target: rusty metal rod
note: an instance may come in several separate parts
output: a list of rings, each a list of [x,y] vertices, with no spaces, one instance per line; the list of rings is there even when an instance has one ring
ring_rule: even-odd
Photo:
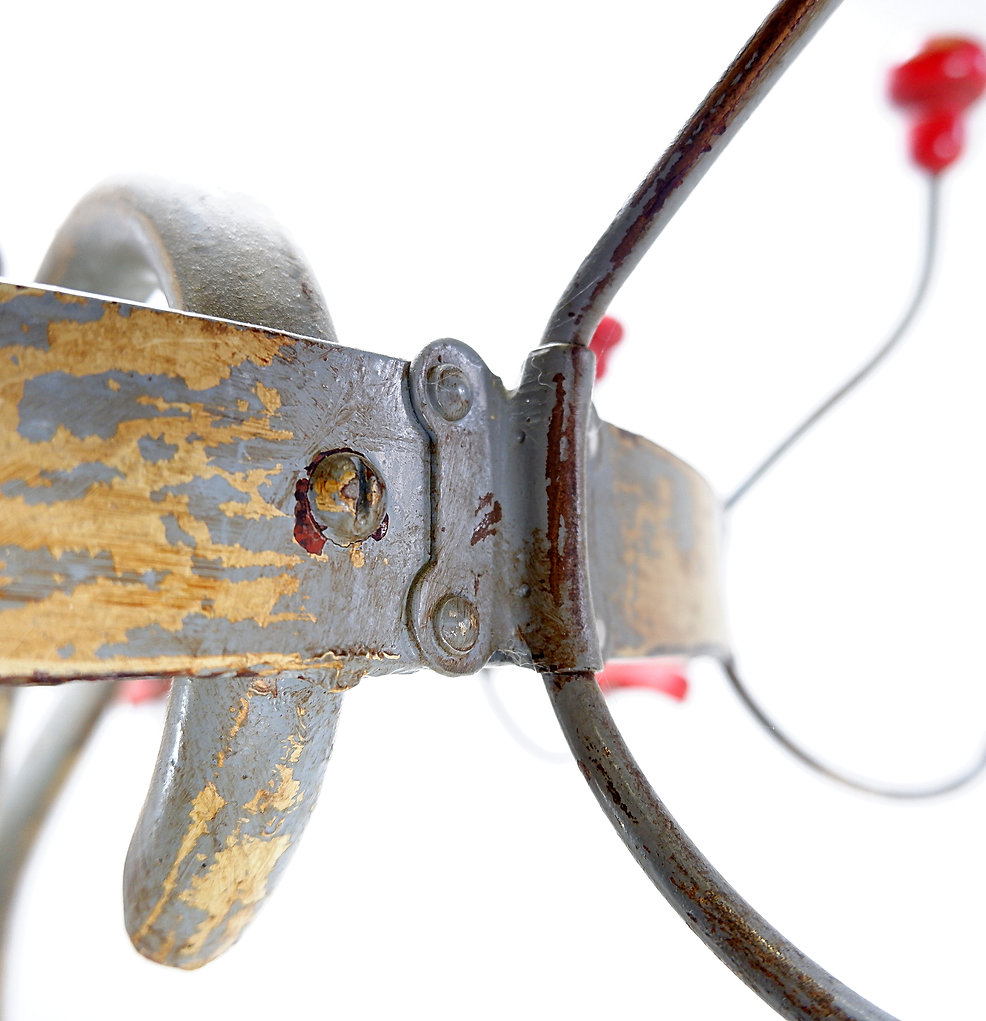
[[[749,115],[841,0],[781,0],[741,51],[584,260],[552,314],[541,342],[587,345],[611,301],[661,231]]]
[[[689,926],[734,973],[784,1017],[794,1021],[893,1021],[892,1017],[831,976],[789,942],[732,889],[685,834],[652,789],[622,739],[593,676],[589,673],[545,675],[545,683],[554,709],[580,769],[604,811],[644,871]]]

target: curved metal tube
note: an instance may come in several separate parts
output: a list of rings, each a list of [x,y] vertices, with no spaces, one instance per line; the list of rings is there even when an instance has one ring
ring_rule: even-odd
[[[756,106],[841,0],[781,0],[729,67],[584,260],[556,306],[543,335],[542,342],[587,345],[611,301],[656,238]]]
[[[133,944],[143,955],[160,963],[194,969],[215,958],[234,942],[280,876],[313,809],[333,743],[342,696],[322,679],[280,674],[275,684],[268,681],[181,679],[173,685],[161,749],[144,806],[128,852],[124,876],[125,921]]]
[[[233,943],[279,877],[312,811],[332,745],[341,699],[339,675],[332,671],[309,671],[304,675],[280,674],[260,680],[237,677],[175,681],[156,769],[125,865],[126,921],[135,948],[152,959],[187,968],[200,967]],[[336,340],[325,302],[304,259],[266,212],[246,201],[154,179],[139,179],[102,185],[78,203],[46,254],[38,279],[43,282],[143,301],[159,287],[173,308],[332,341]]]
[[[546,675],[544,680],[554,709],[580,769],[602,808],[644,871],[689,926],[724,963],[783,1017],[797,1021],[819,1021],[824,1018],[845,1021],[893,1021],[892,1017],[831,976],[789,942],[732,889],[683,832],[656,795],[625,745],[592,674]]]
[[[134,301],[144,301],[160,288],[172,308],[335,342],[335,332],[322,294],[305,260],[266,209],[243,197],[209,191],[152,177],[106,181],[80,200],[56,235],[39,269],[38,282]]]

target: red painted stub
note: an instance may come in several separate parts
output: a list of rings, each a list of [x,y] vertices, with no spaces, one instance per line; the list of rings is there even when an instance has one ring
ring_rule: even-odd
[[[596,363],[595,378],[598,382],[606,372],[608,356],[614,347],[623,339],[624,329],[621,323],[614,318],[606,316],[601,320],[590,342],[590,348],[596,356]]]
[[[149,677],[142,678],[132,678],[121,683],[119,694],[120,699],[132,705],[136,705],[162,698],[170,692],[171,678]]]
[[[909,142],[912,159],[921,167],[933,174],[941,173],[961,155],[965,141],[964,112],[986,92],[986,53],[975,41],[957,37],[941,37],[930,40],[917,56],[891,70],[889,78],[889,92],[891,101],[905,110],[911,117]]]
[[[650,659],[635,661],[610,661],[595,677],[605,695],[619,689],[642,688],[665,694],[680,701],[686,697],[688,689],[688,682],[683,663],[673,660]]]

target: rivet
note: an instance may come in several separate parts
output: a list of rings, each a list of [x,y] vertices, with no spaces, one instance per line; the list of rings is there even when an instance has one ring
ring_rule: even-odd
[[[438,364],[432,367],[428,372],[426,385],[430,401],[446,421],[452,422],[459,421],[470,411],[472,392],[468,378],[459,366]]]
[[[308,498],[312,518],[325,536],[337,545],[346,546],[368,539],[381,530],[386,514],[385,487],[377,472],[363,455],[349,450],[339,450],[323,454],[310,468]]]
[[[477,608],[466,598],[456,594],[451,594],[444,597],[437,605],[433,613],[433,627],[439,643],[449,652],[459,654],[468,653],[477,643],[479,636],[479,620]]]

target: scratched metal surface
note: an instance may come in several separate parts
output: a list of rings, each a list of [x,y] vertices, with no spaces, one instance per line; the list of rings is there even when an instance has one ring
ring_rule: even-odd
[[[419,596],[429,550],[463,550],[488,637],[456,672],[477,669],[495,651],[551,667],[600,665],[596,642],[590,584],[612,657],[726,648],[718,571],[720,527],[714,496],[698,474],[653,444],[597,423],[586,494],[563,481],[568,460],[546,464],[549,430],[577,430],[583,445],[588,420],[574,421],[565,387],[545,405],[539,379],[552,370],[538,353],[519,392],[508,402],[499,380],[489,380],[503,407],[478,418],[493,447],[474,463],[498,468],[475,478],[507,517],[476,533],[488,516],[481,494],[460,507],[449,495],[471,462],[454,465],[434,481],[436,511],[448,525],[432,526],[427,437],[409,405],[405,363],[318,341],[71,293],[0,284],[0,340],[4,427],[0,441],[0,558],[3,562],[0,675],[39,682],[64,678],[245,672],[267,676],[279,671],[320,668],[341,673],[352,659],[374,674],[418,668],[431,631],[431,610],[448,587],[465,581],[446,578],[422,603],[416,641],[410,638],[402,607],[413,582]],[[338,546],[309,527],[308,469],[322,450],[357,449],[373,464],[385,488],[385,525],[364,541]],[[564,602],[582,623],[569,640],[551,624]],[[548,471],[547,503],[539,500],[528,479]],[[584,578],[569,577],[579,559],[574,544],[591,556]],[[576,515],[587,499],[593,543]],[[455,450],[460,423],[449,424]]]
[[[404,667],[411,648],[402,620],[402,594],[422,564],[428,536],[425,436],[405,404],[402,363],[325,343],[87,297],[0,285],[3,402],[0,556],[8,567],[0,618],[2,673],[27,679],[250,671],[339,667],[345,658],[363,656],[379,671]],[[376,462],[387,483],[390,527],[384,539],[343,547],[329,543],[312,555],[295,540],[296,487],[319,450],[358,448]]]
[[[627,658],[679,654],[715,654],[730,647],[722,577],[722,523],[718,499],[707,481],[690,466],[648,440],[602,422],[588,464],[589,553],[596,604],[607,624],[603,653]]]
[[[339,693],[309,677],[284,674],[272,680],[257,679],[234,690],[222,682],[181,679],[173,686],[165,728],[165,741],[128,855],[124,883],[124,917],[132,941],[143,955],[159,963],[196,969],[219,955],[236,941],[282,873],[314,807],[333,742],[342,699]],[[183,739],[177,747],[170,746],[167,736],[179,733]]]

